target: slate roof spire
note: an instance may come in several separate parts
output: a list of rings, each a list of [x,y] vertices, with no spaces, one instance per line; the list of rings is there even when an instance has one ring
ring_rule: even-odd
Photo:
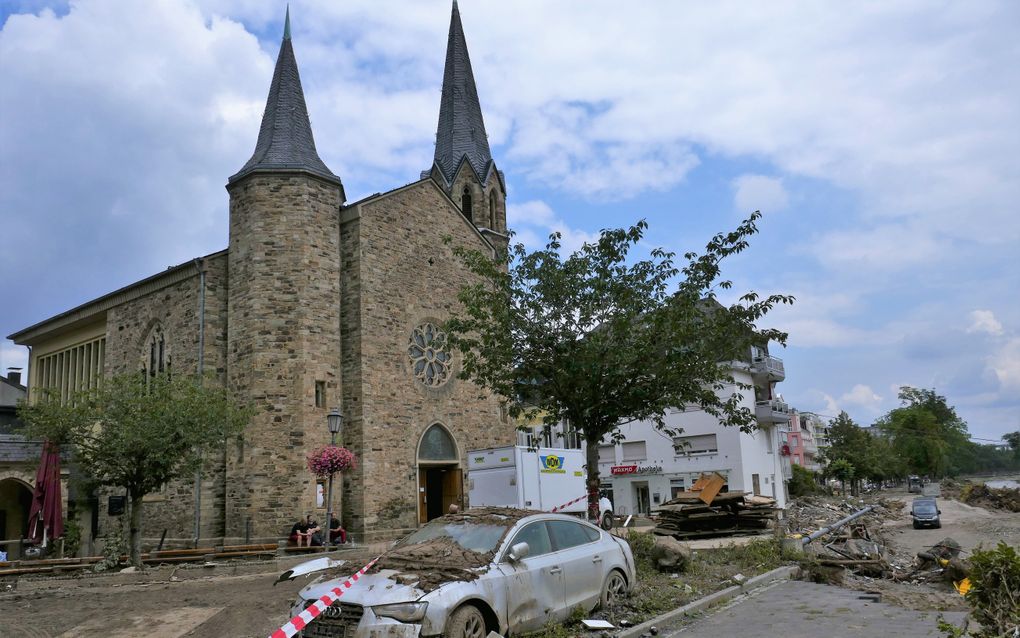
[[[310,173],[324,179],[340,184],[340,178],[331,171],[318,156],[314,141],[291,39],[289,9],[288,5],[283,37],[254,153],[238,173],[229,178],[228,183],[232,183],[254,172],[288,172],[297,171]]]
[[[465,157],[479,178],[484,182],[492,159],[469,57],[457,2],[453,0],[452,8],[435,150],[435,161],[448,183],[452,181],[461,162]]]

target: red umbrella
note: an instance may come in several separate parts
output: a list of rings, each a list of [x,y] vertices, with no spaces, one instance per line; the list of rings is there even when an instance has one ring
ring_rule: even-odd
[[[60,455],[58,446],[47,441],[43,445],[43,450],[39,468],[38,468],[29,519],[29,536],[37,544],[49,539],[60,538],[63,533],[63,523],[60,478]]]

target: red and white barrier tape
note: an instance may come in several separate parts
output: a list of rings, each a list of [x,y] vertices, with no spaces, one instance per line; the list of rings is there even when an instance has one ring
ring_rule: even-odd
[[[587,495],[585,495],[570,501],[564,504],[554,508],[549,511],[554,513],[562,510],[572,505],[588,498]]]
[[[378,556],[342,583],[325,594],[308,607],[277,630],[271,634],[269,638],[291,638],[311,622],[356,583],[379,559]]]

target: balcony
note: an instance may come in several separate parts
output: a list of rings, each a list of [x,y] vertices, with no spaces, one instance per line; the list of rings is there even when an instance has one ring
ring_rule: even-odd
[[[777,357],[772,356],[756,350],[752,352],[751,368],[750,369],[752,376],[756,381],[765,382],[782,382],[785,378],[785,368],[782,360]]]
[[[790,418],[790,410],[788,405],[784,402],[776,399],[769,400],[757,401],[755,405],[755,414],[758,421],[764,424],[769,424],[788,423]]]

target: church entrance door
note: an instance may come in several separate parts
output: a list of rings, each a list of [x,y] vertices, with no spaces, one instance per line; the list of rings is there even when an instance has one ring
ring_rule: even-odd
[[[463,506],[463,478],[457,445],[449,431],[440,424],[434,424],[427,429],[419,443],[417,456],[418,470],[418,501],[419,523],[423,524],[448,512],[451,505]]]

